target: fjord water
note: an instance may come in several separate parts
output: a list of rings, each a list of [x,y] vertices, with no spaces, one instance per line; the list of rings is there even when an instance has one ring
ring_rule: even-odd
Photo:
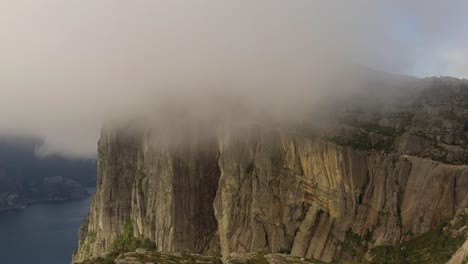
[[[71,256],[77,245],[79,228],[88,211],[91,199],[90,197],[84,199],[67,201],[39,203],[30,205],[27,208],[4,211],[0,211],[0,263],[5,264],[69,264],[71,261]],[[90,193],[94,193],[94,189],[88,189]]]

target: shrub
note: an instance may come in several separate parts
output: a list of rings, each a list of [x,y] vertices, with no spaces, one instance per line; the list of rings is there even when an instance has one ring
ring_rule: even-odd
[[[128,218],[125,223],[122,231],[113,242],[111,248],[113,251],[124,252],[129,252],[134,251],[138,248],[144,248],[151,251],[156,250],[155,243],[148,239],[142,240],[144,241],[138,239],[134,237],[133,232],[133,226],[132,222],[130,218]]]
[[[247,166],[245,170],[246,174],[248,174],[252,173],[255,169],[256,168],[254,163],[252,162],[250,162]]]

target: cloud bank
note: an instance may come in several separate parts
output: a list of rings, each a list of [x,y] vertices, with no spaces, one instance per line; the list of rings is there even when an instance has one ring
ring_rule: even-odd
[[[359,84],[352,65],[359,65],[392,72],[413,74],[438,72],[464,76],[467,41],[463,35],[466,22],[467,8],[463,1],[454,1],[449,4],[427,1],[392,1],[392,5],[367,1],[307,1],[253,0],[226,1],[204,0],[197,1],[103,0],[99,1],[87,0],[24,0],[14,1],[0,0],[0,134],[31,134],[43,137],[45,144],[42,153],[59,153],[64,155],[91,157],[96,154],[96,144],[102,123],[111,118],[127,118],[149,109],[198,107],[190,110],[212,113],[219,106],[224,106],[226,98],[239,98],[247,106],[281,115],[300,112],[300,107],[317,104],[327,97],[346,94],[346,90]]]

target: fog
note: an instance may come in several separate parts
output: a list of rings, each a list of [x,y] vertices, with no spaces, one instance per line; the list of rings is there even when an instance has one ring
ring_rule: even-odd
[[[357,72],[367,68],[396,73],[421,76],[442,74],[463,77],[468,67],[465,62],[468,43],[465,33],[467,8],[463,1],[452,1],[446,4],[436,1],[392,1],[392,5],[368,1],[242,0],[232,1],[201,0],[197,1],[113,0],[20,0],[16,1],[0,0],[0,134],[36,135],[44,139],[45,144],[39,151],[43,154],[59,153],[66,156],[93,157],[96,153],[96,144],[101,126],[109,120],[126,120],[138,115],[152,113],[163,117],[166,110],[172,114],[184,111],[189,112],[191,117],[204,117],[224,111],[243,110],[241,116],[248,116],[248,112],[267,113],[270,117],[285,119],[309,114],[311,109],[329,98],[346,96],[361,85],[361,77]]]

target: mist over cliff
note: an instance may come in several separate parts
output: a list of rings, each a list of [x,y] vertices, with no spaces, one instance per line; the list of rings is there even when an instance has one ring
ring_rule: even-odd
[[[205,263],[280,263],[301,261],[340,263],[446,263],[451,257],[466,258],[468,215],[468,79],[468,2],[464,1],[381,1],[235,0],[164,1],[92,0],[0,0],[0,209],[21,207],[32,201],[80,198],[89,194],[76,181],[80,173],[97,170],[96,190],[89,212],[80,229],[78,247],[72,256],[75,264],[159,262],[172,258],[182,261],[206,259]]]
[[[160,261],[167,259],[189,259],[206,258],[208,263],[218,263],[222,257],[223,263],[294,263],[301,258],[319,260],[332,263],[403,263],[446,263],[459,248],[464,259],[463,246],[467,238],[468,190],[468,112],[465,105],[468,100],[468,82],[454,78],[433,78],[415,79],[375,73],[362,88],[341,98],[320,102],[323,107],[310,106],[312,111],[304,120],[298,116],[283,118],[281,114],[271,116],[242,106],[231,108],[230,104],[203,104],[183,111],[181,107],[168,108],[125,122],[117,122],[102,129],[99,146],[97,190],[87,218],[81,227],[79,245],[74,257],[76,263],[99,263],[100,258],[119,263],[131,263],[134,259]],[[220,111],[192,112],[203,107]],[[194,256],[177,252],[203,254]]]
[[[163,114],[165,108],[173,120],[172,113],[187,112],[194,118],[210,116],[225,112],[247,116],[265,116],[283,119],[302,117],[317,112],[324,102],[337,101],[355,91],[367,80],[359,74],[361,67],[421,76],[436,74],[451,74],[464,77],[464,27],[459,26],[467,11],[465,1],[452,1],[450,5],[424,1],[393,1],[391,5],[372,1],[355,1],[348,3],[335,3],[320,1],[196,1],[90,1],[26,0],[17,2],[0,1],[0,33],[2,66],[0,113],[1,133],[32,133],[44,139],[43,153],[94,157],[96,153],[96,143],[102,123],[117,119],[126,120],[143,113]]]

